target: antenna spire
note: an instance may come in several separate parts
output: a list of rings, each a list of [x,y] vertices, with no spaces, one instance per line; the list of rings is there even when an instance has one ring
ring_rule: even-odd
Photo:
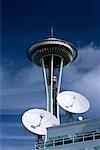
[[[51,36],[53,39],[54,35],[54,31],[52,26],[51,28]]]

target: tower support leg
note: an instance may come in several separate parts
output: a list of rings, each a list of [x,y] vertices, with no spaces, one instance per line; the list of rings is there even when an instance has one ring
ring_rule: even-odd
[[[46,97],[47,101],[46,99],[47,107],[47,111],[50,112],[49,103],[50,99],[49,101],[49,95],[48,86],[47,79],[46,70],[44,62],[44,61],[43,57],[41,61],[42,62],[42,66],[44,78],[45,86],[46,93]]]
[[[59,75],[58,83],[57,96],[59,94],[61,85],[62,74],[63,68],[63,58],[61,58],[60,70]],[[58,124],[60,124],[60,117],[59,110],[60,112],[59,108],[59,104],[57,102],[57,114]]]

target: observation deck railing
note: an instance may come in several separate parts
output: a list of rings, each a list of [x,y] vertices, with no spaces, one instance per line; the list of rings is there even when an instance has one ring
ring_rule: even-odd
[[[66,139],[65,137],[60,139],[55,140],[51,140],[44,142],[39,142],[35,144],[35,150],[43,150],[44,149],[45,150],[45,148],[52,148],[58,146],[62,146],[66,144],[74,144],[75,143],[88,141],[93,140],[93,141],[99,139],[100,139],[100,133],[97,132],[97,133],[86,134],[82,135],[76,136],[69,138],[67,137]]]

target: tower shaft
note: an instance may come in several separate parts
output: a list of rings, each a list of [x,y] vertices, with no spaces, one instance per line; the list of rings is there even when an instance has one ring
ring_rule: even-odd
[[[62,74],[63,64],[63,60],[64,59],[60,58],[60,64],[59,68],[56,68],[55,64],[56,58],[53,54],[49,59],[50,59],[49,64],[48,66],[50,67],[46,68],[45,63],[45,57],[44,59],[42,58],[41,62],[42,64],[43,72],[45,84],[46,95],[47,103],[47,111],[51,112],[54,115],[58,118],[58,123],[59,121],[59,104],[58,106],[56,97],[60,90],[61,80]]]

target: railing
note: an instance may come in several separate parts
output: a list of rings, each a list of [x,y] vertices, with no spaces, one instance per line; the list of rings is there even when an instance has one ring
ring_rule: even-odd
[[[88,141],[93,140],[100,139],[100,133],[93,133],[84,135],[79,136],[75,136],[70,138],[62,138],[58,140],[59,139],[50,141],[36,143],[35,146],[35,150],[40,150],[41,148],[41,150],[46,148],[59,146],[67,144],[74,144],[75,143]]]

